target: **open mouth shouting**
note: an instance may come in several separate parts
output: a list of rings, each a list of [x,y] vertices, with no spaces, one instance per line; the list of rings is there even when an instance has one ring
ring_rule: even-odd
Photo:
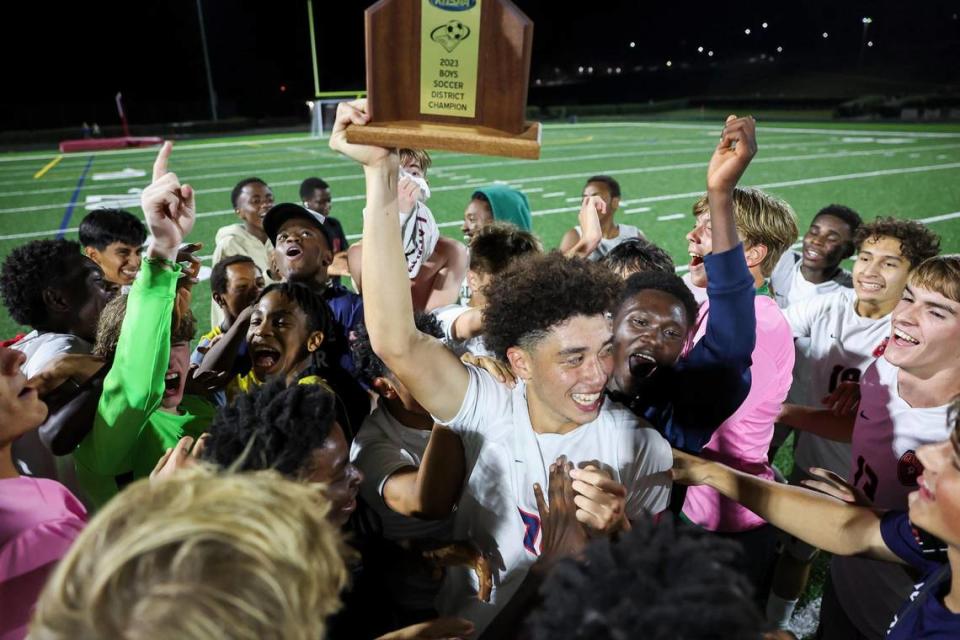
[[[175,395],[179,392],[181,385],[181,375],[178,371],[168,370],[165,376],[164,383],[164,397],[170,397]]]
[[[252,345],[251,353],[253,366],[259,377],[274,372],[274,370],[280,363],[282,354],[279,350],[263,344]]]
[[[636,378],[649,378],[656,370],[658,365],[654,357],[648,353],[638,351],[630,354],[628,361],[629,368],[632,375]]]
[[[292,244],[286,248],[284,254],[287,259],[291,261],[295,260],[299,258],[303,255],[303,251],[298,245]]]

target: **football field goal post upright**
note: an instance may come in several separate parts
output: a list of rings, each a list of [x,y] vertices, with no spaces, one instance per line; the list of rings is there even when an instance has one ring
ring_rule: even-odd
[[[353,91],[340,91],[320,92],[319,87],[319,73],[317,61],[317,51],[313,11],[313,0],[307,0],[308,19],[315,99],[306,103],[311,115],[311,137],[321,137],[330,133],[335,118],[336,106],[340,101],[360,98],[366,96],[366,91],[361,90]]]

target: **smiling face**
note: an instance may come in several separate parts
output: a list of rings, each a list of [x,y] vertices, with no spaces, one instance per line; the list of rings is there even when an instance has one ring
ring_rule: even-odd
[[[512,347],[507,350],[507,357],[518,376],[526,381],[531,421],[537,432],[563,432],[596,419],[604,399],[603,393],[613,367],[611,321],[602,315],[590,316],[577,315],[550,329],[544,337],[528,348]]]
[[[803,238],[802,251],[802,262],[804,268],[820,271],[833,271],[851,251],[852,232],[848,224],[838,217],[828,214],[823,214],[815,218]]]
[[[309,467],[306,471],[304,481],[326,484],[325,494],[332,503],[328,518],[331,522],[342,527],[356,509],[358,492],[364,476],[360,470],[349,461],[349,449],[342,429],[338,422],[334,422],[328,436],[321,447],[313,451]]]
[[[247,227],[263,232],[262,218],[274,204],[274,197],[271,189],[267,185],[257,182],[253,182],[245,185],[242,189],[237,199],[235,212],[244,222]]]
[[[293,218],[283,223],[277,233],[275,247],[275,258],[278,270],[285,280],[296,282],[325,282],[327,278],[327,269],[332,261],[332,252],[323,233],[313,223],[301,218]]]
[[[26,385],[26,377],[21,373],[20,368],[26,360],[26,356],[20,351],[0,346],[0,447],[6,446],[23,434],[36,428],[46,420],[48,412],[47,405],[40,400],[35,389]]]
[[[630,395],[635,395],[637,385],[652,374],[658,367],[668,367],[675,364],[681,353],[692,322],[682,302],[671,294],[655,289],[645,289],[624,301],[614,319],[614,362],[613,379],[618,389]]]
[[[281,375],[285,377],[292,372],[297,371],[312,351],[316,350],[323,341],[323,332],[309,332],[309,320],[305,312],[294,302],[278,291],[271,291],[261,297],[251,317],[247,337],[253,370],[257,378],[262,381],[271,376]]]
[[[854,288],[859,301],[880,305],[898,300],[903,292],[911,267],[909,261],[902,255],[900,239],[887,236],[876,238],[867,238],[860,247],[852,273]]]
[[[960,546],[960,431],[954,426],[949,439],[941,443],[926,445],[918,448],[916,453],[924,469],[918,480],[919,489],[908,496],[909,516],[911,522],[955,547]]]
[[[892,336],[883,355],[889,362],[913,374],[925,377],[944,370],[953,369],[960,372],[960,304],[937,292],[917,286],[907,286],[892,315]]]
[[[473,198],[468,204],[464,213],[464,222],[462,226],[462,230],[466,243],[469,244],[472,238],[485,226],[492,223],[494,219],[493,213],[489,203],[478,198]]]
[[[121,286],[132,284],[140,268],[142,255],[142,247],[117,241],[110,244],[101,251],[93,247],[87,247],[85,251],[88,256],[101,267],[107,280]]]
[[[172,412],[177,410],[182,400],[190,363],[190,357],[191,351],[187,342],[182,342],[171,345],[169,362],[167,371],[165,375],[165,388],[161,404],[162,409]]]

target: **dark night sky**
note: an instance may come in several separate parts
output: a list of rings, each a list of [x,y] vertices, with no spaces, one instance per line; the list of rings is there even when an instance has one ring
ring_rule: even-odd
[[[861,43],[863,15],[873,17],[869,35],[876,45],[868,51],[865,74],[885,67],[912,68],[917,75],[956,85],[960,56],[960,2],[850,2],[824,1],[715,3],[711,7],[679,2],[596,1],[571,4],[540,0],[516,2],[536,23],[532,77],[547,76],[556,67],[574,73],[578,65],[631,67],[672,61],[698,63],[697,44],[716,50],[716,63],[784,47],[784,55],[811,65],[855,66]],[[208,116],[206,87],[195,0],[167,0],[157,3],[109,0],[87,3],[70,2],[57,8],[38,2],[5,10],[8,30],[20,36],[3,42],[6,80],[2,129],[54,127],[86,119],[115,120],[112,104],[113,93],[122,89],[132,119],[143,121],[199,119]],[[203,0],[214,82],[223,113],[258,117],[289,113],[313,94],[305,0]],[[315,0],[321,90],[357,88],[363,84],[363,2]]]

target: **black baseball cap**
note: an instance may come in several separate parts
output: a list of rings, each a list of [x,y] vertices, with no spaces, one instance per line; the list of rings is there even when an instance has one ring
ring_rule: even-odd
[[[324,217],[320,214],[293,203],[280,203],[272,207],[264,216],[262,221],[264,229],[273,245],[276,246],[276,237],[283,224],[292,219],[301,219],[310,223],[322,232],[329,247],[334,247],[330,235],[324,224]]]

